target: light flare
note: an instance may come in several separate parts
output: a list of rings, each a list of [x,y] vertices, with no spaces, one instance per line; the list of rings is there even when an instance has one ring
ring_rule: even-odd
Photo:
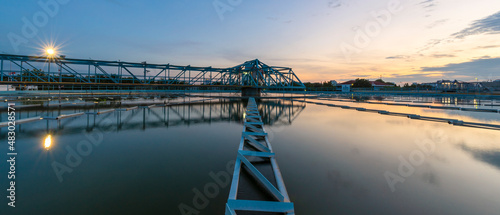
[[[47,47],[46,52],[49,56],[53,56],[55,54],[55,50],[52,48],[48,48]]]
[[[46,149],[49,149],[51,147],[52,141],[51,135],[49,135],[45,138],[44,145]]]

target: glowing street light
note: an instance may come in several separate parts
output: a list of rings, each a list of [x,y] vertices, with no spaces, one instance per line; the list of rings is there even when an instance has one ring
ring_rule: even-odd
[[[47,47],[46,52],[49,56],[51,56],[55,54],[55,50],[52,48],[48,48]]]

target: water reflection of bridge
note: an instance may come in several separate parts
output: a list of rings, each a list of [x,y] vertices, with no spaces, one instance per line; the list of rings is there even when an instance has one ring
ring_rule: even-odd
[[[56,120],[47,120],[39,122],[18,125],[18,133],[24,137],[34,136],[41,132],[52,130],[57,133],[72,134],[80,133],[84,130],[91,131],[95,129],[110,131],[143,130],[150,128],[189,126],[199,124],[207,124],[223,122],[235,122],[242,123],[245,110],[246,102],[241,100],[223,100],[219,101],[169,106],[146,106],[130,110],[122,109],[102,114],[88,114],[78,117]],[[264,123],[271,126],[282,126],[290,125],[293,121],[302,111],[306,107],[304,103],[287,100],[266,100],[259,103],[259,107]],[[40,112],[36,110],[27,110],[22,114],[33,116]],[[61,115],[60,110],[55,110],[48,113],[54,115]],[[2,139],[6,132],[2,132]],[[75,109],[75,112],[83,111]]]

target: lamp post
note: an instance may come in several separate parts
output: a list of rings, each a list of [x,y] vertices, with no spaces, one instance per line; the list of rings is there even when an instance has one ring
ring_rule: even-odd
[[[59,70],[59,81],[61,84],[62,80],[62,69],[60,65]]]
[[[50,82],[50,69],[51,61],[49,57],[48,71],[48,82]]]
[[[55,57],[56,51],[52,48],[48,48],[46,49],[46,53],[47,55],[49,60],[48,71],[48,79],[50,82],[50,68],[52,60],[56,58]],[[58,87],[59,95],[59,104],[61,101],[61,94],[62,72],[62,68],[59,68],[59,83]],[[63,57],[62,55],[61,58]]]
[[[475,80],[476,78],[476,92],[480,91],[479,90],[478,79],[476,76]]]
[[[146,83],[146,75],[148,71],[147,68],[147,63],[148,62],[144,61],[140,63],[144,64],[144,78],[143,83]]]
[[[50,83],[50,78],[51,74],[50,73],[50,68],[53,55],[54,57],[55,51],[53,48],[47,48],[46,51],[46,53],[48,57],[49,62],[48,67],[48,80]]]

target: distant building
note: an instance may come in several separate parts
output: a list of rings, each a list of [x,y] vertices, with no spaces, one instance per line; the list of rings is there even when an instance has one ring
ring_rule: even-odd
[[[38,90],[38,86],[30,85],[26,86],[25,86],[21,89],[26,90]]]
[[[351,85],[347,84],[348,85],[341,85],[342,87],[342,92],[350,92],[351,90]]]
[[[435,90],[448,92],[467,91],[471,91],[476,90],[480,88],[477,82],[466,82],[455,80],[454,81],[448,80],[439,80],[434,83],[423,83],[423,85],[429,85]]]
[[[448,80],[438,80],[438,81],[431,83],[422,83],[422,85],[427,85],[431,86],[433,90],[441,91],[446,92],[473,92],[490,91],[495,88],[493,83],[496,81],[492,82],[467,82],[455,80],[454,81]],[[487,89],[486,85],[490,87],[490,89]]]
[[[16,91],[16,88],[14,86],[10,85],[0,85],[0,91]]]
[[[479,85],[483,90],[483,91],[490,92],[500,92],[500,80],[495,80],[497,81],[489,82],[480,82]]]
[[[386,87],[390,87],[395,85],[392,84],[383,82],[375,81],[370,81],[370,82],[372,85],[374,90],[380,90]]]
[[[333,80],[330,81],[330,82],[332,86],[336,87],[338,85],[337,81]]]
[[[350,80],[350,81],[343,82],[338,85],[341,85],[342,89],[342,92],[349,92],[351,91],[351,87],[355,81],[354,80]]]
[[[348,81],[340,83],[340,85],[352,85],[355,81],[356,80],[351,80],[349,81]]]

